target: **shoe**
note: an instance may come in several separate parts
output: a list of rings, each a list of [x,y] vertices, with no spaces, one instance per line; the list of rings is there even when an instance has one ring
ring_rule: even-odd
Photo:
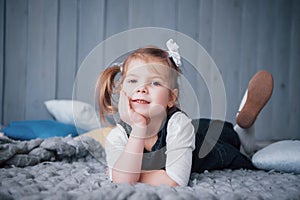
[[[239,126],[243,128],[250,128],[254,123],[258,115],[270,98],[272,94],[274,85],[273,77],[272,76],[269,72],[262,70],[263,71],[258,71],[252,78],[249,83],[248,88],[247,98],[244,105],[240,111],[237,116],[236,121]]]

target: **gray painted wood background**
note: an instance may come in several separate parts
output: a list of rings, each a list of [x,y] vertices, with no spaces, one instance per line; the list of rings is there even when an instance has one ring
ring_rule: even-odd
[[[188,35],[200,43],[208,52],[217,64],[224,80],[227,97],[227,120],[233,122],[238,105],[250,78],[257,70],[264,69],[268,70],[273,74],[275,81],[275,86],[272,98],[261,114],[256,124],[257,139],[261,140],[280,139],[300,139],[300,0],[146,0],[0,0],[0,115],[1,123],[5,125],[14,120],[49,119],[51,117],[44,107],[43,101],[51,99],[71,99],[74,79],[78,68],[89,52],[99,43],[112,35],[132,28],[152,26],[172,29]],[[204,100],[200,107],[207,107]],[[196,80],[190,79],[195,84]]]

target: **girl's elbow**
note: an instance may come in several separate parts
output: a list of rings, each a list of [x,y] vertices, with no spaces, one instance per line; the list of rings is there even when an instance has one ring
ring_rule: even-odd
[[[127,183],[133,185],[137,183],[139,179],[135,177],[130,176],[122,174],[114,174],[113,172],[112,181],[114,183]]]
[[[179,185],[177,182],[173,181],[170,183],[171,188],[172,187],[178,187]]]

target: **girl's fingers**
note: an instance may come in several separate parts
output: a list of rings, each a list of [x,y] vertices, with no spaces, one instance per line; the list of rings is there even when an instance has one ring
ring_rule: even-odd
[[[124,109],[127,113],[129,116],[131,111],[132,113],[132,109],[129,101],[129,98],[123,90],[123,104],[125,109]]]
[[[130,116],[132,111],[129,104],[129,99],[127,95],[126,95],[124,91],[120,91],[120,95],[118,107],[119,108],[119,112],[121,119],[125,122],[131,124],[129,123],[130,121]]]
[[[146,124],[146,120],[143,116],[136,112],[135,112],[130,103],[130,99],[123,90],[122,92],[121,90],[120,95],[119,103],[118,108],[119,106],[119,112],[121,119],[125,122],[130,125],[142,124]]]
[[[122,119],[123,116],[124,118],[125,110],[124,108],[125,104],[125,100],[124,95],[122,90],[120,93],[119,103],[118,104],[119,113]]]

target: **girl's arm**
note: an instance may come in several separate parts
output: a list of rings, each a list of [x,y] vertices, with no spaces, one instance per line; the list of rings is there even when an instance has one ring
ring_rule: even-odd
[[[147,131],[141,128],[133,127],[132,131],[124,150],[123,151],[119,158],[116,162],[112,170],[112,178],[113,182],[119,183],[123,183],[124,182],[132,184],[138,182],[140,178],[140,176],[142,161],[144,145],[144,137],[134,137],[134,135],[142,135]]]
[[[124,182],[132,184],[138,182],[140,178],[142,163],[143,154],[145,143],[145,139],[151,135],[149,134],[157,133],[160,127],[162,121],[166,115],[165,108],[158,106],[151,108],[155,110],[149,110],[149,113],[156,113],[155,117],[150,117],[151,120],[147,119],[143,116],[132,109],[129,101],[129,97],[126,96],[125,92],[121,91],[120,96],[118,108],[121,119],[132,127],[129,139],[123,150],[113,166],[112,173],[112,181],[119,183]]]
[[[130,136],[126,145],[124,149],[119,157],[115,163],[112,170],[112,181],[118,183],[122,183],[124,182],[132,184],[137,182],[139,180],[140,176],[142,163],[144,144],[145,143],[144,139],[147,131],[146,120],[144,117],[134,111],[131,107],[129,101],[129,97],[126,96],[125,92],[121,91],[120,96],[118,108],[121,119],[132,127],[132,132],[131,130]]]
[[[168,176],[165,170],[155,170],[151,171],[147,171],[140,174],[140,177],[139,182],[141,182],[149,184],[155,186],[163,185],[167,185],[175,187],[175,186],[179,186],[175,181]]]

